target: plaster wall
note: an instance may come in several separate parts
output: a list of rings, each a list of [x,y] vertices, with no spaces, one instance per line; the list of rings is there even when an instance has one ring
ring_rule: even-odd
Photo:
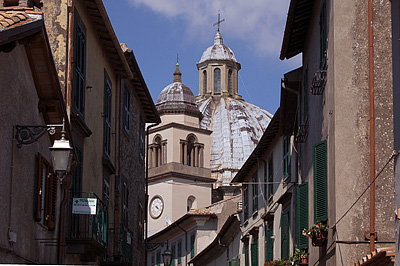
[[[163,115],[162,117],[162,121],[159,126],[165,125],[171,123],[177,123],[198,128],[199,126],[199,118],[183,114],[170,114],[166,115]]]
[[[37,239],[58,239],[58,222],[54,231],[49,231],[47,227],[34,220],[35,203],[37,199],[36,195],[37,161],[38,151],[51,163],[50,152],[48,148],[52,145],[47,133],[36,142],[16,148],[17,142],[13,140],[15,134],[14,125],[42,125],[46,124],[38,108],[39,99],[35,87],[25,50],[24,45],[18,45],[9,53],[0,52],[0,123],[2,127],[0,134],[1,141],[0,146],[0,164],[2,171],[0,178],[2,185],[0,189],[0,208],[2,212],[0,219],[0,259],[1,263],[38,264],[57,264],[57,247],[45,244]],[[17,241],[12,247],[8,244],[8,229],[17,234]],[[59,215],[59,207],[56,211],[57,222]],[[60,202],[60,192],[58,192],[57,202]],[[12,67],[6,62],[12,62]]]

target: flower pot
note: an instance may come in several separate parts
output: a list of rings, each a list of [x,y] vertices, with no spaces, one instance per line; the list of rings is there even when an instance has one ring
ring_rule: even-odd
[[[316,235],[312,237],[312,245],[315,246],[321,246],[326,242],[327,238],[328,231],[317,231],[317,233]]]
[[[308,265],[308,256],[301,256],[299,259],[299,265],[304,266]]]

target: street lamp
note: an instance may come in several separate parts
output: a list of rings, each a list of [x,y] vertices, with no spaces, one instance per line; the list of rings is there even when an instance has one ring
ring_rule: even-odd
[[[165,249],[162,255],[164,264],[164,266],[170,266],[171,264],[172,258],[172,254],[171,250],[168,249],[168,246],[166,250]]]
[[[62,179],[63,175],[68,172],[69,172],[72,160],[73,154],[72,149],[68,140],[67,141],[65,137],[64,120],[63,122],[63,127],[61,133],[61,139],[59,140],[55,140],[53,146],[49,148],[51,152],[52,161],[54,169],[54,170],[60,179]]]

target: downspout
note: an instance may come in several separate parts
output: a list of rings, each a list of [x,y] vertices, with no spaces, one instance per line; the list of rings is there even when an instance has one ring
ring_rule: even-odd
[[[149,198],[148,191],[148,173],[149,167],[148,163],[149,151],[149,132],[151,128],[156,126],[160,124],[160,122],[157,122],[157,123],[150,125],[147,127],[146,140],[146,171],[145,175],[146,180],[145,187],[145,224],[146,222],[145,231],[145,237],[144,241],[145,249],[145,266],[147,266],[147,262],[148,252],[147,248],[148,228],[148,196]]]
[[[176,224],[176,226],[180,229],[185,232],[185,260],[186,266],[188,265],[187,254],[187,231],[181,227],[180,228],[179,224]]]
[[[372,184],[370,190],[370,248],[370,252],[373,252],[375,249],[375,240],[376,236],[375,227],[375,181],[374,183],[375,175],[375,127],[374,104],[374,70],[373,37],[373,11],[372,0],[368,0],[368,25],[369,29],[368,33],[369,55],[368,54],[369,62],[369,93],[370,121],[370,181]]]

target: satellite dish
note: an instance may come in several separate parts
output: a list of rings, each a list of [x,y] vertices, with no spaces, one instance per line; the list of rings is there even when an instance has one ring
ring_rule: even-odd
[[[172,222],[168,216],[166,216],[166,219],[165,217],[167,225],[170,226],[168,225],[172,224]]]

